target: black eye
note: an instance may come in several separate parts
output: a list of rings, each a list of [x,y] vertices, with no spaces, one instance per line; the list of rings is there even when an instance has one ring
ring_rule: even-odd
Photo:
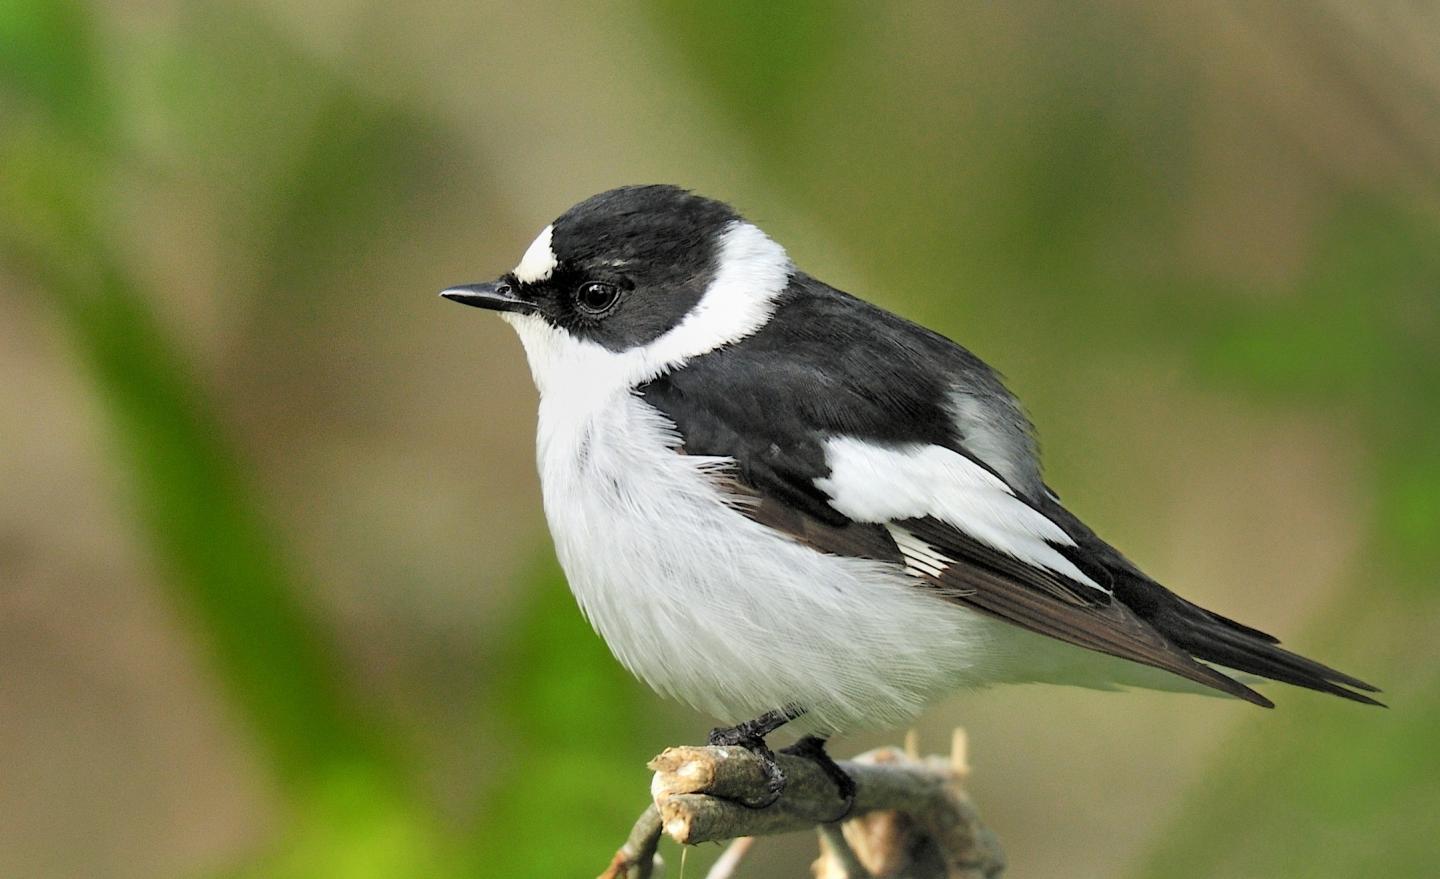
[[[584,311],[594,315],[602,314],[611,308],[619,297],[619,288],[612,284],[601,282],[586,282],[579,287],[576,294],[576,303]]]

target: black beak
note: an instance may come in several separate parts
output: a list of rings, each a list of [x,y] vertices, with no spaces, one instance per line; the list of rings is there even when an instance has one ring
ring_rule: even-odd
[[[536,304],[519,297],[511,283],[504,281],[462,285],[446,289],[439,294],[441,297],[470,306],[505,312],[529,313],[536,310]]]

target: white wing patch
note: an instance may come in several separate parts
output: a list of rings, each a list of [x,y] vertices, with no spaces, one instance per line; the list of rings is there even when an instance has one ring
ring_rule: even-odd
[[[1060,527],[1014,494],[1006,483],[961,454],[939,446],[919,444],[883,446],[848,437],[834,437],[825,442],[830,475],[814,483],[831,497],[831,506],[858,522],[886,524],[898,519],[933,516],[984,543],[1025,562],[1058,573],[1078,583],[1109,593],[1054,547],[1076,545]],[[922,571],[953,562],[902,529],[891,529],[907,535],[908,541],[895,537],[908,566]]]
[[[521,283],[534,283],[548,279],[559,264],[552,247],[553,225],[547,225],[529,246],[523,255],[520,262],[512,272]]]
[[[886,527],[904,558],[907,571],[918,575],[939,578],[948,567],[955,563],[954,559],[946,556],[934,547],[908,530],[894,525],[887,525]]]

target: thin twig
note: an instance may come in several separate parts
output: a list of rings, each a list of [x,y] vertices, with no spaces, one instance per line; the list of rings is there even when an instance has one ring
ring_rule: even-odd
[[[746,836],[735,839],[731,842],[706,874],[706,879],[731,879],[740,863],[753,845],[756,839],[750,836]]]
[[[658,860],[656,852],[662,832],[662,823],[658,807],[653,803],[642,812],[633,826],[625,844],[617,851],[607,869],[600,875],[599,879],[652,879]]]
[[[849,844],[840,825],[832,823],[818,824],[818,833],[822,841],[822,858],[829,856],[841,872],[833,879],[873,879],[873,874],[859,859],[853,848]]]

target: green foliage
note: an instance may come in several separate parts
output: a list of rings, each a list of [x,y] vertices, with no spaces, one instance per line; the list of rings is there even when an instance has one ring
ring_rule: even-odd
[[[708,4],[691,0],[660,0],[649,5],[663,36],[673,41],[686,60],[696,66],[706,84],[719,86],[713,92],[724,109],[738,119],[741,130],[767,132],[777,128],[794,129],[803,112],[807,91],[822,84],[832,65],[843,63],[842,44],[857,10],[834,0],[806,0],[781,7],[758,0]]]
[[[246,717],[288,799],[289,831],[240,876],[428,877],[469,873],[480,863],[494,876],[582,874],[621,839],[635,813],[611,795],[632,778],[653,746],[633,736],[637,692],[579,617],[552,564],[532,577],[537,599],[510,648],[515,678],[494,709],[512,749],[473,839],[460,838],[411,792],[405,761],[373,708],[357,700],[305,595],[307,588],[263,514],[212,400],[107,237],[103,182],[106,173],[131,161],[123,145],[95,133],[116,110],[98,72],[91,21],[75,3],[30,2],[0,18],[4,28],[4,96],[16,106],[0,142],[0,255],[49,301],[89,374],[108,421],[117,462],[128,475],[138,524],[168,576],[166,583],[210,657],[218,680]],[[367,97],[291,49],[252,17],[197,6],[193,42],[180,42],[145,75],[168,94],[174,114],[162,125],[192,145],[222,181],[243,194],[248,210],[234,224],[263,264],[253,282],[275,302],[292,301],[374,231],[400,180],[414,178],[437,138],[431,125]],[[544,847],[539,857],[508,842],[545,820],[563,820],[576,829],[569,846]],[[261,131],[260,114],[287,119],[299,148],[277,153]],[[215,93],[256,94],[255,102],[218,105]]]
[[[30,31],[23,55],[32,70],[45,71],[45,91],[31,90],[0,143],[0,223],[10,232],[0,240],[0,253],[46,296],[92,382],[108,422],[116,464],[127,474],[136,523],[168,576],[164,581],[211,660],[218,678],[244,714],[297,814],[296,828],[264,876],[430,876],[434,871],[413,866],[431,859],[433,829],[416,819],[415,806],[399,796],[396,760],[377,725],[359,706],[342,680],[329,638],[306,605],[300,581],[255,502],[240,460],[225,438],[225,428],[175,341],[166,333],[101,227],[104,170],[126,161],[122,150],[92,137],[95,128],[44,111],[54,102],[74,112],[76,106],[55,96],[97,95],[92,58],[76,52],[95,43],[81,14],[58,15],[44,3],[26,8],[50,26]]]
[[[0,97],[0,109],[20,110],[19,106],[7,108],[6,103],[23,104],[25,111],[43,115],[69,138],[86,142],[98,142],[112,132],[111,98],[98,70],[98,48],[85,4],[76,0],[55,0],[51,2],[13,2],[0,13],[0,80],[7,93]]]
[[[283,778],[292,782],[322,772],[333,762],[385,761],[339,685],[326,639],[300,603],[293,576],[254,504],[219,421],[175,343],[167,337],[97,223],[103,214],[96,166],[123,160],[116,152],[76,142],[69,126],[49,127],[37,110],[25,138],[5,140],[6,225],[19,232],[2,243],[17,263],[30,267],[32,282],[43,287],[88,370],[111,423],[117,458],[132,475],[135,509],[181,603],[195,615],[197,636],[204,640],[235,697],[251,712]],[[40,69],[71,71],[73,81],[46,75],[48,86],[27,109],[56,94],[97,94],[90,59],[72,57],[76,46],[94,45],[84,16],[67,15],[36,31],[24,54]]]
[[[638,734],[647,699],[579,614],[557,566],[549,560],[528,578],[528,607],[513,632],[509,646],[497,660],[502,688],[490,709],[504,735],[499,754],[503,767],[487,795],[478,847],[487,873],[516,877],[587,875],[600,869],[597,863],[617,848],[646,802],[634,779],[644,777],[644,765],[661,745]],[[565,828],[537,846],[516,846],[513,841],[532,837],[538,827]]]
[[[1299,291],[1209,319],[1205,334],[1196,338],[1196,355],[1213,379],[1243,392],[1307,399],[1328,412],[1346,412],[1366,437],[1374,460],[1377,512],[1370,556],[1380,561],[1355,575],[1356,588],[1323,624],[1323,642],[1341,667],[1363,667],[1365,676],[1388,687],[1389,712],[1339,711],[1319,697],[1287,700],[1285,710],[1248,724],[1221,747],[1215,769],[1161,840],[1144,876],[1423,876],[1433,865],[1434,844],[1416,822],[1440,811],[1440,754],[1432,744],[1440,721],[1440,676],[1431,657],[1420,661],[1404,645],[1430,643],[1433,637],[1414,621],[1440,619],[1440,559],[1434,538],[1440,507],[1440,410],[1406,401],[1440,399],[1440,228],[1432,217],[1364,203],[1344,206],[1321,241],[1321,256]],[[1399,606],[1383,598],[1388,592],[1401,597]]]

